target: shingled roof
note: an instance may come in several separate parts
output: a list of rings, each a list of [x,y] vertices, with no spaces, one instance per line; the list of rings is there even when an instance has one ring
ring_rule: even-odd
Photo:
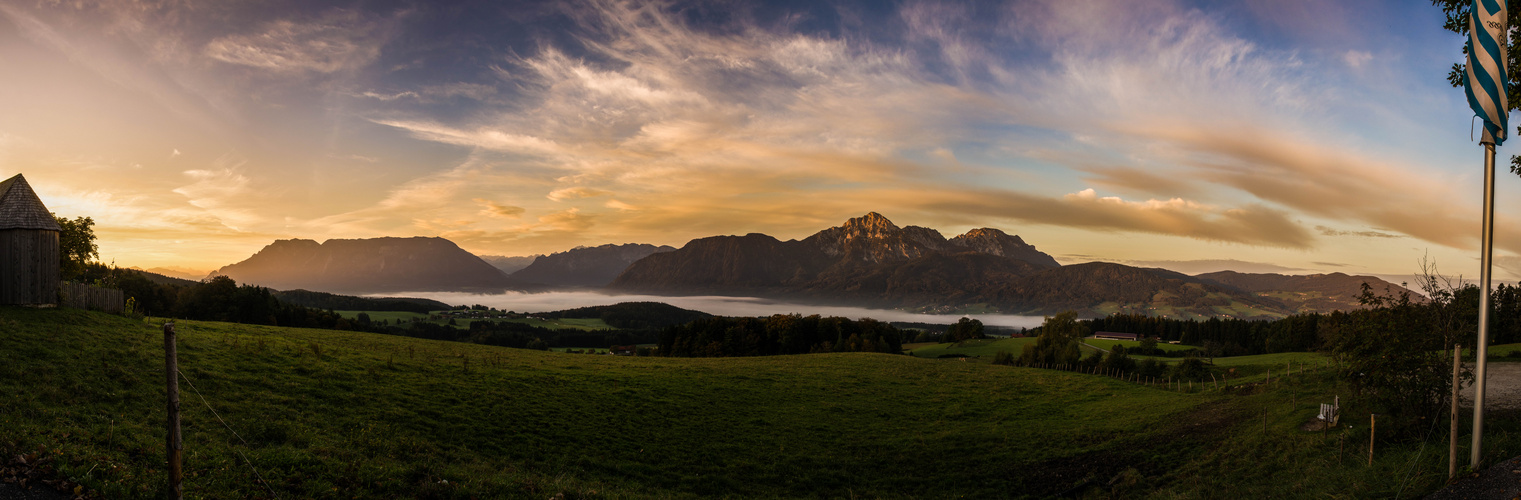
[[[59,231],[60,228],[55,219],[20,173],[0,183],[0,230],[15,229],[33,229]]]

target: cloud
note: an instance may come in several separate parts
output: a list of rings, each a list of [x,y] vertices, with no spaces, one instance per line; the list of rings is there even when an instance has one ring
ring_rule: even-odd
[[[576,207],[562,211],[551,213],[538,218],[542,229],[567,232],[578,232],[591,228],[594,224],[595,215],[583,214]]]
[[[55,57],[85,70],[114,85],[133,91],[133,100],[140,100],[143,96],[174,115],[211,130],[223,130],[227,118],[219,115],[189,83],[192,79],[171,66],[179,62],[174,54],[181,43],[174,34],[163,33],[137,18],[158,9],[144,5],[122,8],[122,4],[108,2],[98,5],[92,3],[58,4],[40,3],[31,11],[12,3],[0,3],[0,19],[9,19],[22,37],[36,45],[56,53]],[[92,22],[72,19],[51,24],[43,19],[43,14],[59,8],[84,10],[105,9],[109,21],[102,26]],[[68,92],[76,82],[55,86],[58,92]],[[134,116],[138,120],[146,120],[150,117]]]
[[[1343,59],[1350,68],[1358,69],[1372,60],[1373,57],[1371,53],[1365,51],[1353,50],[1348,50],[1343,55]]]
[[[191,179],[192,183],[175,188],[171,192],[184,196],[189,205],[201,209],[197,217],[203,216],[235,231],[242,232],[250,230],[264,219],[249,203],[254,198],[251,194],[251,179],[242,173],[246,161],[230,156],[225,156],[215,161],[212,168],[183,171],[183,175]]]
[[[1375,231],[1354,231],[1338,230],[1324,226],[1316,226],[1315,229],[1319,231],[1322,235],[1329,236],[1353,236],[1377,238],[1400,238],[1404,236]]]
[[[553,142],[530,134],[508,133],[495,128],[460,129],[436,123],[395,120],[375,120],[376,123],[406,130],[412,133],[414,137],[425,140],[497,151],[539,156],[559,154],[568,151]]]
[[[517,219],[527,210],[521,207],[500,204],[494,201],[478,198],[473,199],[483,207],[479,214],[495,217]]]
[[[480,101],[486,100],[497,94],[497,90],[494,86],[476,83],[464,82],[452,82],[452,83],[424,86],[421,91],[421,95],[434,99],[445,99],[455,97],[464,97]]]
[[[1311,215],[1333,220],[1362,223],[1454,248],[1472,248],[1475,237],[1465,208],[1449,201],[1462,198],[1453,180],[1422,173],[1398,164],[1266,130],[1255,130],[1252,134],[1226,133],[1190,128],[1152,130],[1154,137],[1188,148],[1194,153],[1181,160],[1191,165],[1200,178],[1248,193],[1259,199],[1281,205]]]
[[[560,201],[601,196],[607,196],[612,194],[611,192],[580,186],[564,188],[551,191],[547,196],[547,198],[554,201]]]
[[[1249,205],[1237,208],[1221,208],[1177,198],[1166,200],[1128,201],[1115,197],[1099,197],[1091,188],[1054,199],[1009,192],[988,191],[960,193],[934,193],[935,200],[925,203],[926,208],[957,213],[973,213],[1034,223],[1091,229],[1136,232],[1185,237],[1202,240],[1282,248],[1305,249],[1313,246],[1313,237],[1281,211],[1258,205]]]
[[[415,178],[394,187],[379,201],[370,206],[337,214],[325,216],[306,221],[302,225],[310,230],[336,234],[382,236],[401,229],[418,227],[415,221],[453,219],[460,219],[464,211],[474,212],[474,208],[465,209],[454,206],[455,200],[476,198],[459,196],[467,192],[481,192],[501,186],[501,181],[488,174],[493,168],[490,163],[478,157],[472,156],[453,168],[442,172],[432,173]]]
[[[359,96],[372,98],[384,101],[391,101],[405,97],[418,98],[418,93],[410,91],[405,91],[392,94],[384,94],[371,91],[366,91],[358,94]]]
[[[365,66],[377,58],[389,35],[386,23],[356,11],[348,10],[332,10],[318,19],[308,22],[281,20],[266,23],[255,33],[229,35],[213,39],[205,45],[204,52],[207,56],[226,63],[283,72],[306,71],[329,73]]]

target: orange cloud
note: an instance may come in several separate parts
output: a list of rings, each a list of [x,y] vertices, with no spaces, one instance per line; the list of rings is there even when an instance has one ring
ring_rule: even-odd
[[[521,207],[500,204],[490,200],[476,198],[475,201],[484,207],[480,212],[481,214],[496,217],[517,219],[527,210]]]

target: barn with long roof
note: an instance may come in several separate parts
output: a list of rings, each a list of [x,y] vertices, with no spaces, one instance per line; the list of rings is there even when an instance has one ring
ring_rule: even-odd
[[[60,275],[60,226],[20,173],[0,183],[0,305],[43,305],[57,303]]]

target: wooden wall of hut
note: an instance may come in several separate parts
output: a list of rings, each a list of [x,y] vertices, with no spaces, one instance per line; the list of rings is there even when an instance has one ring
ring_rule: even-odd
[[[60,264],[59,235],[57,231],[25,229],[0,230],[0,304],[56,304],[58,296]]]

